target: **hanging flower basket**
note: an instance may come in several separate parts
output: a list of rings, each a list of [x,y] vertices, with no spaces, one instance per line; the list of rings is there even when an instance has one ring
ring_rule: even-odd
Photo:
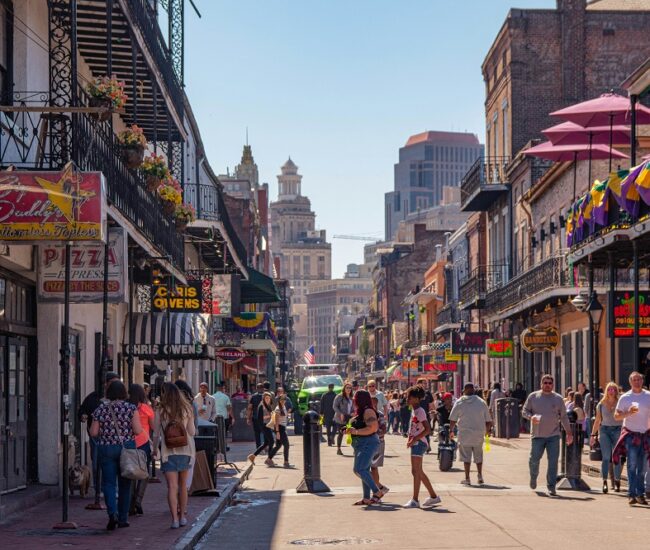
[[[174,212],[174,218],[177,230],[182,231],[186,228],[188,224],[192,222],[196,219],[196,215],[195,210],[192,205],[183,203],[184,204],[177,205]]]
[[[142,165],[144,158],[144,154],[147,141],[143,131],[138,125],[132,125],[125,130],[120,132],[117,137],[119,142],[123,148],[124,160],[128,167],[132,169],[137,168]]]
[[[164,202],[163,200],[163,212],[167,215],[171,215],[175,212],[176,206],[175,202],[165,200]]]
[[[155,192],[162,182],[162,180],[157,177],[153,175],[147,175],[145,179],[146,185],[146,189],[150,192]]]
[[[154,193],[169,176],[169,171],[165,160],[162,156],[153,154],[153,155],[146,157],[140,167],[141,172],[145,178],[147,190]]]
[[[124,148],[124,157],[125,163],[129,169],[133,169],[137,168],[143,163],[144,157],[145,147],[138,145],[133,146],[128,146]]]
[[[95,118],[101,121],[105,121],[110,119],[113,110],[123,108],[127,100],[127,96],[124,90],[125,83],[113,77],[104,76],[93,79],[86,87],[86,91],[90,97],[89,104],[92,107],[104,107],[106,111],[90,114]]]
[[[112,115],[113,103],[109,98],[103,97],[91,97],[89,100],[90,107],[99,108],[103,108],[107,110],[100,112],[94,112],[90,113],[90,116],[100,121],[106,121],[110,119]]]

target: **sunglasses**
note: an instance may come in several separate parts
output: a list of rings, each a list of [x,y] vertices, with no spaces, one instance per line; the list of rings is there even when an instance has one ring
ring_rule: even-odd
[[[544,385],[551,385],[554,383],[551,381],[545,381],[541,383]]]

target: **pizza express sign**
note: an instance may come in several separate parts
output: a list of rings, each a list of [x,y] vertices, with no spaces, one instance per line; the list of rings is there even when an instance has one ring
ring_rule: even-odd
[[[559,344],[559,335],[556,329],[553,327],[540,328],[536,327],[532,327],[523,331],[521,335],[521,344],[524,349],[529,352],[533,352],[554,351]]]

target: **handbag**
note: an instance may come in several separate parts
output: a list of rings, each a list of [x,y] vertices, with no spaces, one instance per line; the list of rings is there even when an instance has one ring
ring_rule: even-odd
[[[590,446],[589,457],[591,461],[598,462],[602,462],[602,452],[598,436],[596,435],[593,445]]]
[[[128,449],[124,447],[124,442],[120,432],[115,413],[111,403],[109,406],[115,428],[120,439],[120,443],[122,447],[120,455],[120,475],[125,478],[133,480],[142,480],[149,477],[149,472],[147,466],[147,457],[145,452],[139,449]]]
[[[266,425],[266,427],[272,430],[274,430],[276,426],[276,414],[274,411],[271,415],[271,419],[270,420]]]

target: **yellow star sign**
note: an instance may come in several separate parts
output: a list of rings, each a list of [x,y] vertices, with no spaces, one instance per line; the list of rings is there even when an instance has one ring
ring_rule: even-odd
[[[68,164],[62,173],[60,179],[55,182],[36,176],[35,179],[40,186],[48,192],[48,198],[52,203],[70,223],[74,223],[76,220],[74,213],[76,199],[82,198],[81,195],[87,195],[87,193],[81,193],[78,187],[78,183],[75,184],[76,179],[72,169],[72,165]]]

